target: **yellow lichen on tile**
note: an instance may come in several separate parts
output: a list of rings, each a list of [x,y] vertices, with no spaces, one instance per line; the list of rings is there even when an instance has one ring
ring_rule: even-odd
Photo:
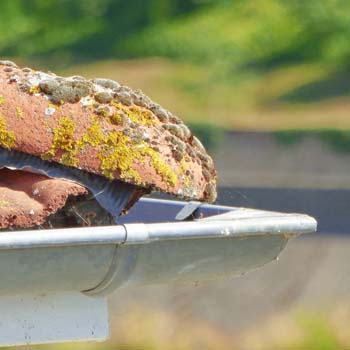
[[[64,116],[59,119],[58,123],[58,127],[54,128],[53,131],[54,135],[52,145],[50,149],[42,155],[42,159],[47,160],[51,160],[60,150],[62,153],[60,160],[61,163],[68,166],[78,166],[77,154],[78,150],[76,146],[76,141],[74,137],[75,131],[75,126],[74,122],[71,118]]]
[[[135,105],[129,107],[122,104],[118,102],[113,101],[112,100],[111,105],[118,109],[120,111],[124,113],[129,117],[132,122],[145,126],[153,126],[156,124],[156,120],[152,113],[146,109],[143,108]]]
[[[138,172],[133,169],[133,161],[141,161],[141,157],[140,148],[136,147],[145,147],[142,145],[131,144],[129,137],[118,131],[113,131],[106,136],[104,140],[104,144],[99,154],[99,156],[101,163],[101,168],[102,174],[108,178],[113,179],[116,170],[120,171],[120,178],[127,180],[131,180],[140,185],[146,184],[142,180]]]
[[[60,105],[55,104],[51,103],[48,103],[48,106],[46,107],[54,109],[57,111],[61,111],[62,110],[62,106]]]
[[[2,95],[0,95],[0,106],[2,106],[4,102],[4,96]]]
[[[85,132],[81,139],[77,144],[78,148],[82,151],[86,146],[88,144],[94,147],[100,146],[104,141],[104,136],[101,129],[101,126],[98,120],[95,116],[91,116],[92,123],[88,129]]]
[[[185,156],[180,162],[180,174],[182,175],[184,184],[187,187],[185,188],[190,188],[191,182],[191,178],[185,173],[189,170],[188,167],[189,167],[188,165],[190,161],[190,158],[187,156]]]
[[[51,148],[41,156],[45,160],[50,160],[56,156],[58,152],[62,153],[60,159],[60,163],[69,166],[78,167],[78,153],[84,151],[87,145],[98,148],[98,154],[100,162],[100,169],[102,174],[111,180],[116,178],[116,173],[119,173],[120,178],[134,183],[141,186],[146,186],[146,181],[141,176],[135,168],[135,163],[142,164],[148,162],[169,186],[174,186],[177,180],[177,176],[156,151],[151,148],[145,141],[135,141],[129,136],[120,131],[114,131],[104,134],[100,122],[96,116],[91,116],[91,124],[86,130],[80,139],[75,138],[76,127],[73,120],[68,117],[61,117],[58,122],[58,126],[53,129],[53,139]]]
[[[129,118],[130,118],[132,122],[141,124],[142,125],[147,126],[151,126],[155,125],[155,119],[152,113],[149,111],[140,107],[136,106],[133,106],[129,108]]]
[[[5,148],[10,149],[15,145],[16,137],[14,132],[7,129],[7,124],[5,119],[0,113],[0,146],[4,147]]]
[[[108,117],[110,124],[117,125],[121,125],[123,124],[123,120],[121,116],[117,113],[115,113],[113,114]]]
[[[17,114],[20,119],[23,119],[23,116],[24,114],[21,108],[17,106],[16,109]]]
[[[151,148],[144,141],[138,142],[133,142],[130,137],[118,131],[114,131],[105,136],[104,145],[99,155],[101,163],[101,172],[108,178],[113,179],[116,171],[120,171],[120,178],[127,180],[131,180],[141,186],[145,185],[145,181],[141,177],[139,173],[134,169],[134,162],[139,163],[143,163],[150,161],[151,165],[167,184],[171,186],[175,185],[177,178],[174,172],[161,158],[158,153]]]
[[[32,85],[31,87],[30,85],[29,92],[32,96],[33,95],[41,92],[41,90],[39,86],[40,85]]]
[[[173,186],[175,185],[177,181],[177,177],[174,171],[165,163],[157,152],[150,147],[145,148],[145,154],[149,156],[150,158],[151,164],[158,174],[162,176],[163,180],[167,182],[169,185]]]

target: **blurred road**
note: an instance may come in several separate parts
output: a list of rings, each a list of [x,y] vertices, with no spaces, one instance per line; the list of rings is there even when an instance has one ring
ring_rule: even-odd
[[[256,327],[275,315],[301,307],[313,307],[329,305],[342,301],[347,302],[350,298],[350,268],[349,264],[350,238],[342,236],[326,237],[315,234],[304,238],[300,237],[289,242],[287,248],[281,255],[278,261],[273,262],[258,270],[232,280],[220,281],[194,285],[148,286],[136,289],[121,289],[115,293],[112,299],[112,322],[116,325],[122,321],[124,316],[131,312],[137,306],[150,312],[158,312],[162,310],[174,317],[179,325],[190,320],[198,320],[212,324],[228,333],[235,333]]]

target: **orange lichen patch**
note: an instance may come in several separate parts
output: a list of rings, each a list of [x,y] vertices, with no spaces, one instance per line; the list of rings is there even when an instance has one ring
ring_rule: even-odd
[[[43,224],[46,218],[64,206],[69,196],[87,195],[88,191],[84,187],[70,181],[58,179],[51,179],[41,175],[20,171],[13,171],[4,168],[0,170],[0,229],[15,227],[31,227]]]

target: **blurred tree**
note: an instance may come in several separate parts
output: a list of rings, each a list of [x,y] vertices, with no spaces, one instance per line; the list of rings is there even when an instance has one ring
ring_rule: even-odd
[[[1,35],[0,48],[0,52],[5,55],[14,56],[24,56],[43,55],[47,54],[67,51],[68,47],[93,34],[103,29],[103,22],[101,18],[102,12],[98,11],[94,1],[88,0],[81,1],[57,0],[6,0],[0,2],[0,29]],[[99,8],[105,6],[109,0],[99,0]]]
[[[350,34],[350,2],[346,0],[313,0],[305,1],[283,0],[238,0],[234,1],[220,0],[129,0],[1,0],[0,5],[0,54],[7,56],[36,56],[83,59],[90,59],[113,56],[122,58],[158,55],[210,65],[217,68],[214,72],[225,78],[242,68],[266,69],[292,62],[321,62],[337,67],[349,64],[350,50],[349,40]]]
[[[261,69],[298,62],[315,62],[331,64],[335,68],[349,64],[350,50],[349,40],[350,30],[350,2],[346,0],[313,0],[307,1],[281,0],[263,0],[223,1],[213,2],[190,16],[184,16],[174,20],[170,23],[160,23],[146,29],[126,42],[123,50],[134,56],[153,55],[164,56],[204,63],[217,65],[225,77],[228,72],[234,72],[245,67]]]
[[[137,33],[153,23],[159,23],[171,17],[175,17],[185,12],[189,12],[197,6],[194,1],[174,0],[135,0],[131,2],[120,0],[4,0],[0,2],[0,54],[7,56],[51,56],[49,55],[83,58],[95,58],[110,55],[112,51],[119,56],[125,56],[124,52],[119,49],[119,43],[126,40],[129,35]]]

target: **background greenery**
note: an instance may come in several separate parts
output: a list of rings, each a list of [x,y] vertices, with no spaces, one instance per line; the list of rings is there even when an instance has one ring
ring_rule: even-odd
[[[349,79],[350,43],[350,2],[346,0],[312,0],[306,1],[284,0],[238,0],[234,1],[218,0],[132,0],[2,0],[0,4],[0,56],[19,59],[21,63],[57,70],[64,74],[71,71],[90,72],[94,75],[112,76],[116,79],[125,78],[124,83],[143,87],[147,93],[180,115],[183,119],[196,123],[217,124],[231,129],[252,130],[321,129],[350,129],[350,120],[348,116],[350,88]]]
[[[337,72],[349,65],[350,5],[346,0],[301,1],[285,0],[208,1],[190,0],[136,0],[132,1],[112,0],[13,0],[0,2],[1,23],[0,28],[1,36],[0,49],[2,55],[35,57],[42,56],[48,57],[60,55],[72,59],[90,59],[101,58],[111,55],[122,58],[152,56],[156,55],[217,66],[217,76],[225,79],[239,69],[254,70],[266,69],[291,63],[315,62],[328,64],[333,72]]]

